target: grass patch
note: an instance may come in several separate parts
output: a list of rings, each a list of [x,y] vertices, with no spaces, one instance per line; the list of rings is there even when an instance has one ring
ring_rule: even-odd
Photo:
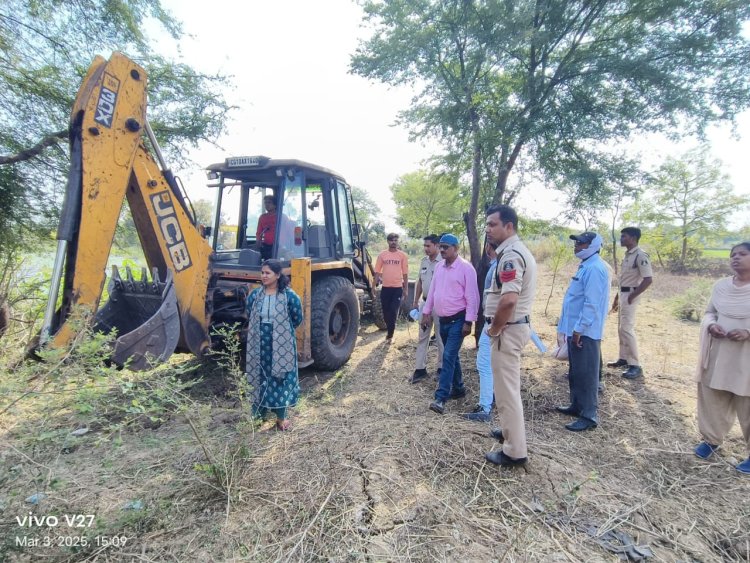
[[[729,257],[730,249],[725,249],[703,248],[702,253],[703,257],[708,258],[723,258],[728,259]]]
[[[676,318],[687,321],[700,322],[706,309],[707,304],[709,300],[714,281],[705,279],[698,279],[684,292],[670,299],[669,303],[672,311]]]

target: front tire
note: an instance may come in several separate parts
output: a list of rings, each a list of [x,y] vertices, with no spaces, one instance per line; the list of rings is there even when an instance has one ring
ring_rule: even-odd
[[[312,289],[311,318],[311,353],[316,368],[328,371],[336,370],[348,361],[355,345],[359,327],[359,304],[353,284],[341,276],[332,276],[314,282]]]

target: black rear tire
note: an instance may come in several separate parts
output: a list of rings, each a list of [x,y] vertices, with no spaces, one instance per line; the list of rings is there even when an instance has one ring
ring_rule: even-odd
[[[338,276],[332,276],[313,282],[311,310],[311,353],[316,368],[329,371],[338,369],[349,360],[356,342],[359,326],[359,302],[353,284],[345,278]]]

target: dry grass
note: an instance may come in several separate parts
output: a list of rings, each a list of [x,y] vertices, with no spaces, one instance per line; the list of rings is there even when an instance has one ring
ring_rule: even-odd
[[[9,561],[33,561],[46,554],[54,561],[327,561],[616,561],[617,533],[627,533],[637,544],[650,546],[656,561],[704,561],[749,560],[750,480],[738,476],[731,465],[746,455],[736,427],[715,462],[703,463],[691,454],[696,438],[692,369],[696,352],[696,326],[671,319],[659,292],[646,293],[639,325],[647,377],[631,383],[609,372],[600,405],[601,425],[594,431],[575,435],[563,429],[566,419],[553,410],[568,399],[564,365],[525,349],[523,385],[531,461],[526,469],[502,471],[484,462],[484,453],[497,445],[487,434],[489,426],[466,421],[455,415],[471,409],[478,390],[472,341],[461,352],[469,394],[466,400],[449,403],[449,413],[442,417],[427,410],[434,383],[408,384],[412,370],[417,327],[401,325],[390,347],[373,327],[364,327],[353,359],[338,374],[307,373],[304,377],[305,397],[289,433],[274,432],[269,425],[237,431],[238,414],[228,397],[200,398],[207,412],[190,414],[198,420],[197,430],[229,478],[223,490],[200,467],[206,460],[184,417],[176,416],[155,430],[123,433],[121,445],[94,445],[94,439],[84,438],[73,452],[63,454],[56,443],[32,448],[18,446],[23,422],[1,435],[0,504],[4,505],[0,529]],[[87,548],[79,552],[12,547],[11,539],[20,533],[14,518],[31,510],[37,514],[96,513],[96,533],[125,535],[130,539],[124,548]],[[548,343],[553,341],[555,318],[536,317],[535,328]],[[616,322],[610,320],[604,349],[607,359],[616,351]],[[39,489],[48,495],[39,507],[31,507],[22,500]],[[567,281],[554,290],[551,311],[556,311]],[[124,503],[141,498],[144,510],[122,510]],[[542,278],[539,298],[542,311],[549,280]]]

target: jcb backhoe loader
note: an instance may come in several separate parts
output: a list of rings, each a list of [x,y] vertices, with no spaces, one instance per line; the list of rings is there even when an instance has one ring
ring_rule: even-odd
[[[356,223],[350,188],[342,177],[327,169],[296,160],[275,160],[264,157],[234,157],[209,167],[209,188],[216,191],[215,223],[209,228],[197,224],[188,201],[165,163],[146,117],[146,71],[122,54],[114,53],[108,61],[97,56],[80,87],[71,115],[70,134],[71,163],[64,206],[58,230],[58,245],[49,300],[40,340],[54,346],[64,346],[73,336],[69,320],[74,308],[91,312],[98,330],[118,330],[113,361],[140,370],[167,359],[177,349],[203,356],[212,348],[212,326],[244,322],[244,298],[260,278],[261,253],[282,260],[305,309],[305,321],[297,330],[299,361],[302,366],[314,363],[321,369],[336,369],[349,359],[356,340],[361,312],[372,308],[374,292],[372,265]],[[98,308],[106,277],[105,270],[124,198],[128,202],[152,277],[149,281],[144,268],[139,280],[128,271],[123,279],[115,268],[109,287],[109,302]],[[272,224],[276,235],[272,244],[261,244],[256,227],[265,195],[271,195],[278,206]]]

